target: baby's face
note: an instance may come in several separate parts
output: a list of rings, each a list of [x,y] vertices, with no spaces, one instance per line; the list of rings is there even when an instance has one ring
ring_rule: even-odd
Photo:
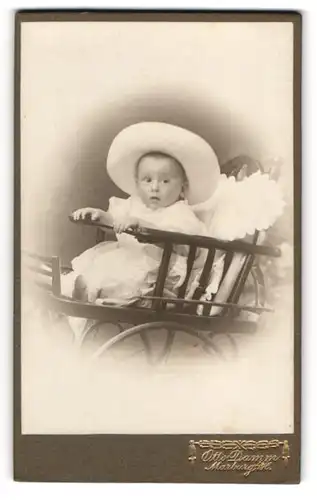
[[[179,165],[170,158],[166,157],[155,157],[147,156],[140,161],[136,175],[137,191],[144,204],[152,209],[156,209],[169,206],[179,200],[184,184],[184,175]]]

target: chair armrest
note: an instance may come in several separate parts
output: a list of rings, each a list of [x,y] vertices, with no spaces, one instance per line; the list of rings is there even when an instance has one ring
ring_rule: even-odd
[[[127,229],[124,232],[133,236],[139,241],[143,243],[161,244],[166,243],[177,245],[183,245],[196,246],[200,248],[211,249],[216,249],[226,251],[250,254],[264,255],[274,257],[281,257],[281,252],[279,248],[268,246],[249,243],[243,240],[227,241],[219,240],[211,237],[195,235],[190,235],[182,233],[161,230],[143,227],[135,229]],[[105,225],[87,218],[85,219],[75,220],[69,215],[70,220],[78,224],[86,225],[98,228],[102,228],[105,232],[109,231],[114,232],[113,225]]]

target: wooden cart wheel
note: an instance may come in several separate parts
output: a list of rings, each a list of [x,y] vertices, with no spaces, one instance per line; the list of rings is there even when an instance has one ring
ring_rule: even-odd
[[[158,321],[134,326],[125,330],[109,339],[99,348],[93,354],[92,358],[96,359],[111,352],[114,347],[133,337],[139,336],[143,345],[141,350],[144,352],[148,363],[154,365],[167,361],[172,349],[175,336],[177,332],[183,332],[193,337],[199,341],[203,350],[210,355],[221,355],[221,353],[214,344],[211,336],[207,333],[197,331],[186,325],[179,324],[175,322]],[[163,329],[167,332],[165,339],[159,352],[154,352],[151,343],[151,337],[154,331]]]
[[[94,344],[98,343],[98,337],[102,337],[102,343],[98,345],[103,345],[104,343],[105,332],[110,333],[110,337],[120,334],[124,329],[124,324],[117,322],[118,323],[99,321],[89,319],[91,320],[86,320],[86,324],[83,325],[82,329],[79,328],[76,332],[72,328],[73,340],[73,345],[79,349],[86,348],[90,344]]]

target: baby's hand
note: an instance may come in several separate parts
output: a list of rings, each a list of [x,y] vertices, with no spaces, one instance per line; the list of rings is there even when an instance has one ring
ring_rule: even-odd
[[[138,227],[139,226],[139,222],[137,218],[127,215],[116,219],[113,226],[116,233],[120,233],[124,231],[129,228],[134,229]]]
[[[86,208],[79,209],[72,213],[72,218],[75,220],[85,219],[88,215],[92,221],[95,221],[100,220],[102,212],[101,210],[93,208],[88,207]]]

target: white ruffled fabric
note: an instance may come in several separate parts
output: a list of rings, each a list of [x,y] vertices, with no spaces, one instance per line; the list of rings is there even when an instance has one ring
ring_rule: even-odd
[[[169,206],[158,208],[154,210],[146,206],[138,196],[132,196],[127,199],[122,199],[115,197],[110,198],[109,203],[109,211],[115,220],[128,215],[135,217],[140,221],[140,225],[147,226],[147,222],[152,227],[166,231],[178,232],[195,235],[200,234],[206,234],[206,230],[205,226],[195,214],[186,200],[180,200]]]
[[[206,224],[208,236],[227,241],[253,236],[256,230],[263,232],[273,225],[283,212],[285,204],[279,185],[266,174],[256,173],[238,182],[234,177],[221,176],[218,186],[212,198],[201,204],[192,207],[197,216]],[[220,286],[224,263],[224,256],[223,252],[218,252],[212,270],[209,284],[201,300],[220,302],[226,302],[238,273],[245,259],[244,255],[236,254],[228,272]],[[218,315],[222,307],[211,307],[210,315]],[[197,312],[200,316],[203,311],[202,306],[198,306]],[[199,280],[199,274],[196,279],[197,284]]]
[[[279,185],[267,175],[257,172],[241,181],[237,181],[234,177],[221,176],[218,186],[212,198],[201,204],[192,207],[194,211],[200,219],[204,221],[207,227],[208,235],[218,239],[230,241],[243,238],[249,235],[253,235],[256,230],[260,231],[266,230],[275,223],[277,219],[283,212],[285,204]]]
[[[123,233],[117,235],[118,242],[102,242],[73,259],[72,264],[73,272],[62,278],[62,294],[72,296],[76,276],[82,275],[87,286],[89,302],[94,302],[100,297],[104,303],[109,302],[114,304],[123,305],[134,302],[138,296],[144,296],[155,287],[163,250],[154,245],[139,243],[135,237]],[[113,197],[109,204],[109,211],[115,220],[128,214],[139,219],[146,227],[147,223],[159,229],[192,234],[206,234],[204,224],[195,216],[187,202],[181,200],[169,207],[156,210],[152,210],[147,207],[137,197],[131,197],[125,200]],[[180,245],[176,245],[172,254],[166,284],[167,289],[174,290],[181,286],[185,278],[188,249]]]

